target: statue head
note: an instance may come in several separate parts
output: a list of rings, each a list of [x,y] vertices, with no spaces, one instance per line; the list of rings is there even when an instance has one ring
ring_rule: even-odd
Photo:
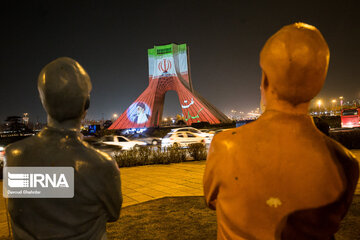
[[[50,117],[60,123],[68,120],[81,119],[89,106],[90,100],[90,92],[92,87],[90,79],[88,75],[81,65],[76,61],[67,57],[61,57],[49,63],[42,69],[38,78],[38,88],[42,104]]]
[[[294,106],[303,103],[307,103],[319,93],[324,83],[327,72],[329,60],[329,49],[327,43],[318,29],[313,26],[303,23],[295,23],[282,28],[267,40],[260,54],[260,65],[262,69],[262,82],[261,87],[263,91],[269,90],[280,100],[285,101]],[[261,97],[264,98],[263,92]]]

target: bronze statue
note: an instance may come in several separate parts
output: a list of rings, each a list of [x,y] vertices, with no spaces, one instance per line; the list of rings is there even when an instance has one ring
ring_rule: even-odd
[[[323,134],[317,129],[308,113],[309,102],[321,89],[326,77],[329,59],[329,49],[321,33],[313,26],[303,23],[296,23],[282,28],[267,41],[260,54],[260,65],[262,69],[261,94],[265,112],[258,120],[236,129],[217,134],[211,143],[204,176],[204,192],[207,204],[212,209],[216,209],[218,226],[218,239],[284,239],[288,240],[331,239],[338,229],[341,220],[345,215],[352,201],[359,175],[359,166],[353,154],[341,145]]]
[[[55,60],[43,68],[38,79],[38,85],[41,101],[48,115],[48,125],[37,135],[9,145],[6,149],[7,166],[54,166],[69,166],[74,168],[75,193],[73,198],[50,198],[46,199],[38,198],[19,198],[9,199],[9,210],[11,217],[12,227],[14,239],[106,239],[106,221],[116,221],[119,217],[122,200],[120,178],[120,173],[115,161],[108,155],[91,147],[81,140],[80,127],[81,121],[84,117],[89,106],[91,84],[89,76],[79,63],[70,58],[63,57]]]

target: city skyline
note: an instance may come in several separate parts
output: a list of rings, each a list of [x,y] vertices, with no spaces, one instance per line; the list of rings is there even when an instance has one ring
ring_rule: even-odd
[[[351,99],[360,98],[359,78],[356,71],[360,67],[359,52],[360,33],[356,30],[359,22],[356,9],[360,4],[356,1],[348,1],[340,5],[324,1],[310,2],[305,1],[301,4],[260,1],[253,3],[206,1],[192,2],[188,1],[151,3],[146,1],[127,3],[112,2],[106,3],[96,3],[90,0],[87,4],[64,2],[33,1],[25,4],[10,3],[2,8],[2,20],[5,24],[1,74],[2,84],[0,91],[1,123],[5,120],[6,116],[17,115],[27,112],[31,120],[47,121],[38,96],[36,82],[40,69],[57,57],[66,56],[74,58],[86,69],[92,79],[93,87],[90,107],[87,118],[94,119],[110,119],[113,113],[121,114],[148,85],[147,49],[157,45],[172,43],[185,43],[189,45],[190,53],[191,74],[196,90],[224,113],[234,110],[248,112],[259,107],[261,70],[258,63],[260,50],[267,39],[283,26],[294,22],[301,21],[314,25],[322,32],[330,48],[330,62],[328,76],[323,89],[316,98],[326,98],[342,96]],[[176,94],[170,91],[166,96],[164,116],[173,115],[181,111]]]
[[[312,100],[309,105],[309,114],[311,115],[318,114],[318,111],[325,115],[330,112],[334,110],[334,114],[339,115],[341,109],[360,108],[360,98],[354,99],[347,99],[342,96],[338,97],[321,98],[317,97]],[[241,109],[237,108],[232,109],[224,113],[229,119],[234,120],[238,120],[251,118],[255,118],[259,117],[262,113],[259,107],[246,111],[242,111]],[[92,122],[100,122],[109,120],[114,121],[120,116],[117,112],[111,114],[106,118],[102,116],[102,118],[92,119],[87,116],[83,119],[83,123]],[[183,117],[180,111],[172,115],[170,114],[163,114],[163,121],[168,121],[172,120],[177,119],[178,115]],[[17,115],[23,119],[26,118],[26,122],[37,123],[37,122],[34,118],[29,121],[29,113],[22,113]],[[43,121],[38,123],[44,123]]]

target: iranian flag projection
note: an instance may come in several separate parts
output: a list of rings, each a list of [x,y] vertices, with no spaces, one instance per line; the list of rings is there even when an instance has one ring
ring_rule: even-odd
[[[187,125],[198,122],[207,122],[213,124],[230,121],[226,116],[193,90],[191,78],[190,79],[188,48],[186,44],[177,45],[175,44],[156,46],[148,51],[149,73],[149,85],[146,89],[108,129],[124,129],[133,128],[154,127],[158,126],[161,122],[165,97],[165,93],[171,89],[177,92],[185,121]]]

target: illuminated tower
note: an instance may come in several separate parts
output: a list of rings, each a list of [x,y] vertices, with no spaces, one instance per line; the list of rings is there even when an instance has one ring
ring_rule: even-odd
[[[149,74],[149,86],[108,129],[122,129],[133,128],[152,127],[159,126],[162,117],[165,95],[166,91],[173,90],[177,92],[185,121],[187,125],[198,122],[208,122],[212,124],[231,121],[226,116],[203,98],[193,88],[190,73],[188,50],[186,44],[177,45],[175,44],[167,44],[169,45],[157,46],[148,50]]]
[[[28,126],[29,118],[29,117],[28,113],[23,113],[23,117],[22,120],[23,118],[23,123],[27,126]]]

